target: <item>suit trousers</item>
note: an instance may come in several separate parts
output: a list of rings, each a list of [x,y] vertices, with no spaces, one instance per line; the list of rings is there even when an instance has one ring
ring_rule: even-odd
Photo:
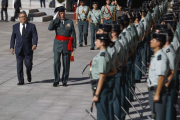
[[[41,7],[42,9],[42,2],[44,5],[44,9],[46,7],[45,2],[45,0],[40,0]]]
[[[14,19],[17,18],[20,12],[20,10],[19,9],[15,9],[14,18]]]
[[[5,12],[5,17],[6,15],[5,20],[8,20],[8,17],[7,8],[1,8],[1,20],[4,20],[3,11]]]
[[[67,80],[69,76],[70,64],[70,53],[62,53],[54,51],[54,78],[55,76],[54,82],[60,82],[60,75],[61,63],[60,59],[62,54],[63,73],[62,76],[62,83],[66,83],[69,81]]]
[[[20,50],[22,51],[18,54],[16,54],[17,66],[17,74],[19,82],[24,82],[23,66],[23,61],[25,61],[26,70],[27,76],[31,76],[32,66],[33,54],[29,55],[25,55],[23,50]]]

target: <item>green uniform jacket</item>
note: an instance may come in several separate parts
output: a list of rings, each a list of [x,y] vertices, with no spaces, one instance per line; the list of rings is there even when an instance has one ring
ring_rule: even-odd
[[[72,35],[73,39],[73,48],[76,48],[76,35],[74,27],[73,21],[69,19],[65,19],[64,21],[64,25],[59,18],[56,19],[51,21],[49,26],[48,28],[50,31],[55,30],[57,36],[58,35],[62,36],[71,37]],[[56,39],[54,39],[54,43],[53,50],[54,51],[62,53],[69,53],[72,51],[67,50],[67,48],[69,40],[65,41],[60,41]]]

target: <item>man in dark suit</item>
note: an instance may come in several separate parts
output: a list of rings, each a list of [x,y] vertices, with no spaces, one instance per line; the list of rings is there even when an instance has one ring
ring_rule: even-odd
[[[27,22],[27,16],[25,12],[23,11],[24,12],[20,12],[19,17],[20,23],[13,25],[13,30],[11,38],[10,45],[11,52],[14,56],[14,45],[15,47],[15,51],[17,63],[17,74],[19,82],[17,85],[23,85],[24,83],[23,66],[23,61],[25,61],[26,70],[28,82],[31,82],[31,72],[32,68],[33,52],[36,49],[38,41],[38,37],[36,27],[34,24],[30,23]]]
[[[15,11],[14,16],[14,18],[17,18],[19,13],[20,13],[21,5],[21,0],[15,0],[14,7]]]
[[[6,17],[5,21],[8,21],[8,19],[7,9],[8,5],[8,0],[2,0],[1,5],[2,9],[1,7],[1,20],[4,21],[3,12],[4,11],[5,11],[5,15]]]

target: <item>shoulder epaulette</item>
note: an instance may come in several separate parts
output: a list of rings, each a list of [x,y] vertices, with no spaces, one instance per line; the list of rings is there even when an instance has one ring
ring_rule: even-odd
[[[162,59],[162,55],[159,55],[157,58],[158,61]]]
[[[105,52],[103,52],[99,55],[101,56],[105,56]]]
[[[169,47],[166,51],[166,53],[170,52],[170,51]]]

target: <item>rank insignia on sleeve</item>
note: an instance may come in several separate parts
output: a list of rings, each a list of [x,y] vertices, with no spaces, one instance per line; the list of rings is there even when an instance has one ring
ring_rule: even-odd
[[[131,28],[128,28],[129,31],[131,31]]]
[[[162,59],[162,56],[160,54],[157,58],[158,61]]]
[[[126,32],[123,32],[124,37],[126,34]]]
[[[168,49],[167,48],[166,53],[170,52],[170,49]]]
[[[121,39],[121,36],[119,36],[119,39]]]
[[[99,55],[101,56],[105,56],[105,52],[103,52]]]
[[[144,22],[144,20],[141,21]]]
[[[135,26],[138,27],[138,25]]]
[[[65,27],[70,27],[72,26],[68,23]]]

